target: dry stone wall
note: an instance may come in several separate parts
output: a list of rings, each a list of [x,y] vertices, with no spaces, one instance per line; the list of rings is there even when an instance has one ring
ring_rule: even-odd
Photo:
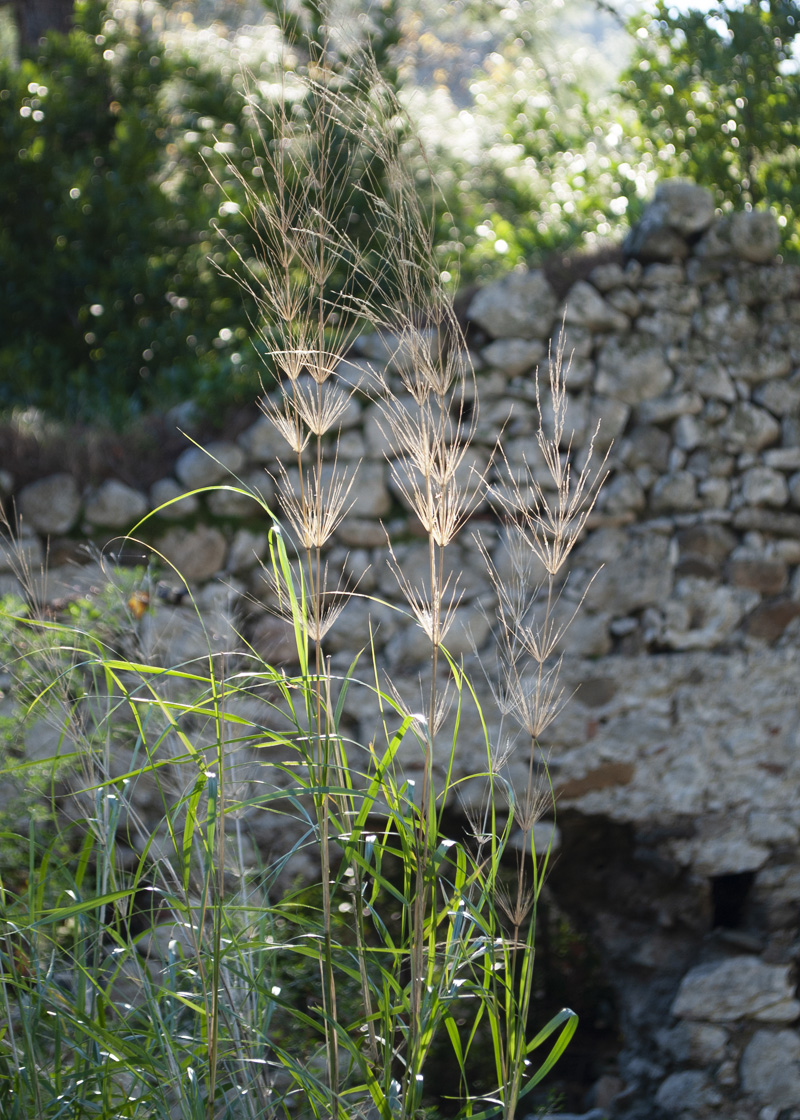
[[[598,265],[559,299],[541,271],[516,272],[476,293],[467,313],[480,399],[475,441],[463,469],[466,482],[485,467],[502,430],[505,460],[495,459],[488,487],[453,552],[466,589],[447,643],[454,656],[463,656],[480,687],[482,667],[492,671],[491,598],[475,537],[479,534],[500,572],[513,561],[497,512],[506,471],[530,465],[547,488],[536,454],[537,400],[534,372],[561,343],[570,351],[568,444],[580,466],[599,422],[595,453],[610,449],[608,482],[573,561],[562,595],[567,612],[586,597],[568,638],[563,681],[574,699],[547,734],[563,851],[550,886],[557,900],[595,939],[615,983],[623,1044],[612,1073],[587,1103],[631,1120],[662,1117],[781,1120],[800,1117],[800,1006],[795,995],[800,889],[800,711],[800,268],[777,259],[778,229],[770,215],[755,211],[716,217],[710,195],[690,183],[664,182],[617,262]],[[0,471],[0,485],[22,519],[21,545],[35,569],[47,542],[84,536],[103,543],[160,505],[236,474],[272,501],[275,462],[285,451],[269,421],[262,416],[233,441],[185,450],[168,476],[144,493],[113,479],[83,493],[69,473],[51,475],[16,491],[9,471]],[[162,555],[198,587],[217,648],[228,648],[242,625],[254,647],[272,660],[292,654],[276,620],[248,603],[268,595],[258,563],[267,550],[267,527],[249,498],[223,489],[165,505],[145,530]],[[379,368],[398,389],[399,341],[387,335],[365,338],[337,373],[346,385],[358,386],[343,417],[339,462],[360,464],[352,512],[339,531],[329,560],[360,579],[360,592],[399,603],[396,581],[386,563],[385,524],[405,575],[425,569],[425,548],[386,459],[392,457],[370,373]],[[415,681],[426,652],[421,632],[366,598],[352,600],[331,640],[331,653],[343,666],[373,628],[378,653],[395,680]],[[203,655],[206,639],[187,605],[164,602],[142,622],[150,648],[167,662]],[[48,595],[63,596],[100,578],[93,566],[51,570]],[[356,735],[368,741],[374,717],[352,691],[348,715]],[[471,770],[482,738],[465,717],[460,760]],[[0,586],[13,591],[16,578],[7,559]]]

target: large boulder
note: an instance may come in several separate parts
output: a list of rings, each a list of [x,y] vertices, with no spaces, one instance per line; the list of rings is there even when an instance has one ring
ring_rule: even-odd
[[[768,211],[742,211],[733,215],[730,222],[730,241],[733,252],[742,259],[754,263],[768,263],[774,258],[780,248],[780,231],[774,215]]]
[[[768,964],[754,956],[738,956],[716,963],[699,965],[684,976],[672,1009],[673,1015],[690,1020],[721,1021],[748,1019],[776,1023],[790,1023],[800,1016],[800,1004],[794,997],[794,989],[789,966]]]
[[[75,525],[81,505],[80,497],[75,480],[70,473],[60,472],[31,483],[23,488],[18,497],[18,507],[23,526],[43,534],[66,534]]]
[[[688,240],[702,233],[713,223],[715,210],[713,197],[710,191],[691,182],[677,178],[663,181],[658,186],[653,200],[645,209],[640,221],[628,235],[624,247],[629,256],[644,262],[684,259],[689,253]]]
[[[146,497],[140,492],[115,479],[109,479],[87,495],[84,513],[86,520],[93,525],[111,528],[128,529],[147,512],[148,504]]]
[[[547,339],[552,329],[556,308],[556,297],[543,272],[535,270],[523,272],[513,272],[478,292],[473,299],[468,310],[468,317],[494,338]]]

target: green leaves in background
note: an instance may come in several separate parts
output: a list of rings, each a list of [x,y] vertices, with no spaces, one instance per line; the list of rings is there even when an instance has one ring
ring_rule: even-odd
[[[103,19],[103,5],[93,1],[78,5],[76,27],[68,37],[52,33],[44,40],[36,59],[23,59],[17,70],[6,60],[0,64],[0,236],[0,405],[33,404],[58,414],[120,418],[144,409],[158,410],[188,396],[207,403],[252,398],[259,384],[251,353],[245,346],[249,310],[237,285],[214,267],[229,265],[231,253],[215,235],[214,224],[223,220],[235,237],[239,216],[233,202],[224,203],[206,168],[225,170],[220,145],[235,147],[246,166],[248,152],[242,93],[224,76],[169,53],[160,41]]]
[[[795,216],[800,206],[800,86],[794,40],[800,32],[800,6],[793,0],[749,0],[742,4],[719,4],[706,11],[692,9],[682,12],[662,2],[657,5],[653,18],[636,28],[637,47],[623,84],[624,95],[636,109],[648,148],[670,174],[682,174],[715,191],[720,204],[736,207],[766,205],[776,210],[790,249],[800,249],[800,229]]]
[[[78,0],[75,29],[68,37],[52,33],[19,66],[0,56],[0,344],[0,408],[35,405],[57,416],[109,419],[119,427],[138,412],[161,411],[186,398],[215,418],[256,396],[263,367],[253,345],[256,324],[268,340],[271,326],[233,279],[238,251],[249,257],[245,182],[269,193],[269,169],[254,143],[250,97],[268,104],[279,88],[281,45],[306,32],[321,40],[346,84],[349,38],[327,34],[322,7],[314,0],[302,0],[289,21],[283,4],[265,0],[264,40],[250,82],[241,75],[234,37],[211,46],[199,32],[165,35],[129,8],[108,13],[100,0]],[[437,253],[443,274],[457,284],[484,281],[517,265],[536,264],[547,254],[619,241],[661,177],[681,174],[715,190],[720,206],[770,205],[779,217],[788,251],[800,249],[798,152],[800,97],[795,50],[800,8],[796,0],[757,0],[681,12],[662,2],[613,38],[613,63],[600,58],[596,9],[573,0],[556,14],[545,4],[422,4],[418,12],[400,0],[374,3],[356,33],[368,36],[384,77],[401,89],[427,149],[429,166],[409,141],[424,208],[436,207]],[[365,219],[355,193],[347,229],[358,241]],[[302,68],[308,60],[302,48],[290,45],[291,65]],[[370,190],[379,188],[380,175],[371,169]],[[430,192],[430,170],[440,191]],[[309,107],[297,102],[298,120]]]

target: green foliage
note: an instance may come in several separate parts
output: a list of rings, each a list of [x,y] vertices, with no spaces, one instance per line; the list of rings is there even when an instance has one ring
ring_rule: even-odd
[[[574,1012],[561,1012],[530,1040],[526,1033],[534,925],[529,923],[524,946],[507,934],[504,895],[497,888],[513,819],[494,828],[475,850],[443,833],[441,811],[450,791],[448,779],[432,792],[429,811],[402,770],[401,755],[429,749],[424,721],[407,713],[397,699],[355,675],[320,677],[304,614],[306,593],[280,534],[272,530],[272,562],[286,594],[298,644],[300,668],[290,675],[249,656],[225,673],[225,660],[171,670],[119,658],[112,647],[68,621],[63,625],[14,614],[4,621],[28,647],[62,649],[72,669],[71,704],[63,711],[64,733],[77,743],[85,777],[71,814],[86,806],[78,827],[53,834],[10,830],[36,875],[4,876],[0,885],[0,953],[7,1032],[0,1040],[0,1106],[5,1116],[209,1118],[221,1109],[231,1118],[361,1117],[370,1102],[385,1120],[430,1115],[424,1068],[437,1036],[449,1039],[462,1080],[461,1117],[514,1116],[518,1093],[536,1084],[562,1053],[576,1027]],[[277,814],[309,826],[265,868],[242,862],[251,814]],[[366,748],[350,742],[339,723],[349,688],[368,689],[384,731]],[[286,860],[306,850],[329,850],[328,872],[318,885],[281,892],[277,885]],[[164,819],[155,834],[136,819],[136,785],[153,782],[163,797]],[[466,1096],[473,1050],[492,1054],[501,1083],[475,1096]],[[129,765],[121,774],[107,745],[121,710],[130,711]],[[450,663],[458,711],[475,700],[457,665]],[[417,938],[424,981],[415,1015],[410,971]],[[246,746],[263,759],[248,781],[238,773]],[[504,1086],[516,1047],[525,1076]],[[53,710],[54,694],[41,686],[34,703]],[[330,1033],[339,1059],[339,1079],[330,1078]],[[417,929],[419,882],[430,899]],[[335,993],[334,1016],[323,994],[326,974]],[[532,853],[539,883],[549,854]],[[81,605],[81,619],[95,617],[99,602]],[[529,1064],[539,1046],[550,1052],[536,1069]],[[142,856],[119,850],[124,832]],[[21,763],[7,759],[2,778],[13,777]]]
[[[796,217],[800,203],[800,87],[794,41],[800,31],[800,6],[793,0],[748,0],[744,4],[720,3],[707,10],[680,10],[660,1],[652,19],[635,28],[638,45],[623,84],[624,97],[637,109],[646,146],[668,173],[685,175],[713,190],[720,204],[740,208],[745,204],[770,206],[778,216],[790,247],[800,250],[800,229]]]
[[[265,6],[279,30],[250,79],[242,79],[233,46],[213,53],[199,36],[157,34],[144,19],[110,18],[101,0],[81,0],[70,36],[49,35],[37,52],[16,64],[10,45],[0,52],[0,252],[5,266],[0,286],[0,406],[36,405],[58,415],[103,415],[122,425],[135,411],[160,410],[189,397],[212,417],[253,398],[274,333],[252,290],[244,299],[232,280],[253,219],[246,185],[271,189],[272,169],[252,138],[259,111],[310,64],[336,73],[339,97],[361,97],[362,79],[349,65],[357,38],[368,34],[381,73],[396,88],[412,89],[423,37],[400,0],[371,5],[367,21],[338,26],[315,0]],[[776,209],[791,247],[800,248],[798,150],[800,99],[793,50],[800,14],[795,0],[721,4],[709,13],[658,6],[652,19],[634,26],[636,49],[618,95],[580,41],[570,55],[553,40],[553,16],[542,7],[449,4],[422,14],[445,61],[457,35],[473,51],[479,31],[490,36],[481,72],[470,76],[460,61],[450,91],[417,89],[412,102],[441,196],[420,195],[420,205],[435,218],[438,267],[454,282],[475,282],[557,251],[615,236],[637,216],[659,173],[687,175],[712,188],[722,205],[767,204]],[[338,180],[352,184],[360,177],[380,196],[387,188],[378,160],[356,153],[344,131],[328,145]],[[367,240],[370,205],[348,186],[347,231],[362,246]],[[291,109],[298,123],[316,114],[307,86]],[[354,279],[344,265],[327,278],[332,298]],[[421,181],[427,181],[425,162],[410,143],[406,154]],[[370,250],[377,259],[383,250],[377,237]],[[580,12],[570,9],[573,36]]]
[[[437,88],[428,94],[416,89],[409,100],[444,198],[437,231],[441,252],[459,257],[461,281],[481,281],[518,264],[534,264],[552,252],[618,238],[651,193],[655,177],[655,159],[644,149],[634,110],[623,103],[613,88],[616,78],[594,40],[600,38],[611,57],[625,57],[627,36],[617,27],[591,25],[598,12],[588,3],[475,5],[452,1],[436,11],[426,9],[425,40],[439,38],[438,53],[430,63]],[[480,69],[469,71],[461,59],[482,57]]]
[[[169,54],[161,43],[136,29],[104,20],[103,6],[94,0],[78,5],[76,28],[69,36],[48,35],[38,57],[23,59],[18,69],[0,62],[0,159],[5,170],[0,183],[0,257],[5,261],[0,291],[0,404],[32,403],[62,415],[102,413],[119,421],[133,410],[160,409],[189,395],[207,405],[251,397],[258,382],[247,346],[247,310],[235,285],[217,270],[231,260],[213,229],[221,217],[234,237],[237,217],[232,205],[220,215],[218,190],[209,183],[207,165],[222,167],[219,142],[244,147],[244,99],[223,76]]]
[[[96,683],[77,657],[76,638],[89,642],[94,648],[120,651],[126,646],[137,598],[149,581],[144,568],[119,569],[113,582],[64,604],[59,625],[36,621],[32,600],[10,595],[0,598],[0,770],[5,775],[0,781],[0,875],[15,881],[28,872],[28,826],[35,827],[40,841],[54,830],[55,818],[50,797],[54,783],[77,769],[73,742],[63,734],[63,712],[88,702]],[[27,735],[37,723],[40,731],[32,755],[27,751]],[[115,735],[124,737],[131,728],[117,725]],[[57,743],[56,757],[49,757],[47,750]],[[42,692],[45,675],[47,688]]]
[[[269,130],[258,110],[280,91],[290,69],[318,63],[317,52],[339,73],[337,98],[359,97],[362,85],[346,64],[353,43],[326,41],[286,58],[274,37],[272,58],[262,60],[255,74],[243,75],[233,54],[222,60],[190,40],[160,38],[135,21],[109,18],[100,0],[78,3],[75,30],[67,37],[49,34],[37,58],[24,59],[19,68],[0,60],[0,156],[7,171],[0,186],[0,253],[6,266],[0,290],[0,405],[36,405],[56,415],[104,416],[119,425],[140,410],[160,410],[189,397],[211,417],[252,399],[265,372],[257,336],[271,337],[271,325],[233,279],[249,220],[246,183],[270,189]],[[367,207],[351,186],[361,176],[380,192],[381,172],[374,160],[368,169],[342,130],[331,138],[326,176],[339,184],[349,209],[339,217],[354,237],[363,239]],[[386,70],[397,31],[387,3],[373,37]],[[297,120],[315,116],[314,96],[305,88],[291,108]],[[333,269],[327,284],[332,293],[348,281],[346,268]],[[317,12],[314,34],[326,34]]]
[[[567,72],[556,82],[530,58],[497,59],[486,77],[473,83],[473,96],[486,107],[479,117],[482,132],[497,139],[481,148],[474,161],[456,160],[444,153],[434,157],[436,174],[448,204],[438,226],[441,247],[461,255],[461,281],[483,280],[518,264],[535,263],[547,254],[579,245],[590,246],[618,234],[628,221],[634,221],[652,188],[655,162],[636,135],[634,114],[611,95],[599,97],[590,93],[579,75]]]

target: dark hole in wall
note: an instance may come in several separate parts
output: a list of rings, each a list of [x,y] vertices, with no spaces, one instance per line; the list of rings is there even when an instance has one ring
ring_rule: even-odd
[[[718,875],[711,878],[712,928],[739,929],[745,924],[745,919],[750,893],[755,877],[754,871]]]
[[[600,1074],[626,1081],[626,1064],[632,1052],[648,1060],[657,1056],[651,1030],[662,1025],[669,1011],[679,979],[694,962],[712,919],[709,883],[692,875],[670,852],[669,841],[694,835],[691,821],[655,822],[646,829],[598,815],[590,816],[565,807],[557,815],[563,843],[547,883],[554,902],[597,962],[590,975],[603,983],[596,986],[598,999],[586,998],[592,990],[585,980],[568,994],[582,1021],[564,1059],[584,1057],[579,1048],[584,1042],[596,1048],[606,1043],[601,1069],[595,1064],[591,1072],[596,1090]],[[594,1107],[596,1098],[590,1089],[577,1106],[568,1098],[566,1110],[580,1112]],[[651,1103],[656,1088],[643,1081],[635,1092]],[[558,1065],[546,1081],[551,1086],[558,1084],[560,1069]]]
[[[604,1074],[615,1072],[622,1039],[616,996],[604,969],[600,952],[591,931],[578,926],[547,886],[539,901],[532,999],[527,1033],[530,1040],[562,1007],[571,1007],[579,1013],[578,1029],[562,1057],[541,1084],[519,1101],[518,1116],[529,1115],[538,1111],[584,1113],[590,1106],[593,1089]],[[449,1043],[444,1036],[432,1054],[426,1078],[427,1103],[437,1107],[442,1118],[456,1115],[461,1088],[457,1066],[453,1059]],[[487,1026],[472,1051],[469,1072],[474,1092],[490,1092],[495,1083],[492,1043]],[[444,814],[443,826],[448,836],[470,844],[469,823],[458,813]],[[530,1055],[529,1076],[545,1059],[557,1037],[557,1033]],[[516,860],[510,856],[504,867],[506,885],[513,895],[516,887]],[[466,1032],[471,1024],[469,1003],[461,1014],[457,1006],[453,1008],[455,1022]],[[626,845],[629,839],[627,829],[619,844]]]

